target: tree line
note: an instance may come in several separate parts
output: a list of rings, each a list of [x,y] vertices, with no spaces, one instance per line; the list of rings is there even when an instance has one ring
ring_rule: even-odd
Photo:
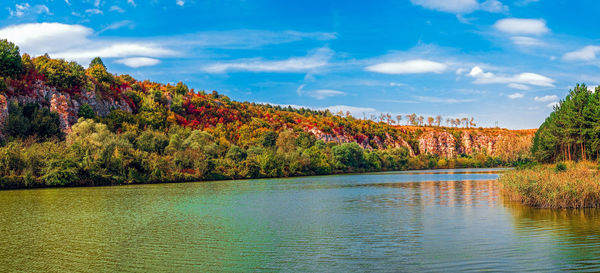
[[[545,162],[554,162],[564,160],[600,160],[600,91],[597,87],[594,91],[589,90],[587,86],[583,84],[577,84],[569,93],[566,97],[553,107],[553,111],[540,127],[535,136],[532,151],[538,160]]]

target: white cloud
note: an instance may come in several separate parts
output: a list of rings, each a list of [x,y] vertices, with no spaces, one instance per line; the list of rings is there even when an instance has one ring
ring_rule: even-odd
[[[554,108],[552,107],[557,106],[559,105],[559,102],[552,102],[546,105],[546,106],[550,108]]]
[[[357,117],[359,117],[363,115],[363,113],[371,113],[376,112],[376,109],[367,107],[359,107],[343,105],[333,105],[335,106],[330,106],[318,109],[319,110],[329,109],[332,113],[344,112],[342,113],[350,112],[352,116]]]
[[[122,21],[121,21],[113,23],[109,25],[96,33],[99,34],[106,31],[111,30],[120,29],[118,28],[129,27],[127,28],[132,29],[136,26],[135,25],[132,21],[126,20]]]
[[[146,56],[151,57],[172,56],[178,54],[170,49],[165,49],[158,45],[149,43],[114,43],[109,45],[97,47],[93,47],[84,49],[76,49],[59,52],[51,55],[54,57],[75,60],[87,60],[95,57],[114,58],[121,58],[131,56]]]
[[[545,45],[545,43],[535,38],[523,36],[513,36],[515,37],[511,37],[512,42],[517,45],[524,46],[541,46]]]
[[[534,96],[534,100],[538,102],[544,102],[555,101],[559,98],[555,95],[545,95],[547,96],[540,97],[536,96],[535,98]]]
[[[24,4],[16,4],[14,10],[9,8],[9,12],[11,16],[18,17],[22,17],[24,16],[33,14],[34,15],[44,14],[52,15],[52,14],[49,9],[46,5],[36,5],[32,7],[27,3],[22,3]]]
[[[509,83],[508,85],[510,88],[522,90],[529,90],[532,88],[528,86],[523,84],[515,83]]]
[[[314,107],[292,104],[280,104],[274,103],[262,102],[261,104],[266,104],[276,106],[287,107],[289,106],[296,109],[305,108],[305,109],[322,110],[328,110],[334,114],[335,114],[341,111],[345,114],[346,112],[350,112],[352,116],[356,117],[360,117],[364,114],[371,113],[376,113],[377,111],[376,109],[368,107],[359,107],[343,105],[337,105],[322,107]]]
[[[136,7],[136,4],[134,0],[127,0],[127,3],[134,7]]]
[[[59,50],[81,46],[91,43],[87,36],[93,35],[93,30],[89,28],[79,25],[70,25],[58,23],[33,23],[29,24],[23,24],[10,26],[0,29],[0,38],[8,39],[16,44],[20,47],[22,52],[26,52],[35,55],[40,55],[47,52],[50,53]]]
[[[97,56],[101,57],[112,58],[141,57],[157,57],[177,55],[177,52],[165,48],[157,43],[145,41],[119,42],[96,40],[90,40],[94,33],[92,29],[79,25],[70,25],[58,23],[32,23],[30,24],[15,25],[0,29],[0,38],[4,38],[9,40],[20,46],[23,52],[31,53],[33,56],[48,53],[53,57],[77,61],[81,63],[85,63]]]
[[[109,11],[113,12],[113,11],[121,13],[123,13],[126,11],[120,7],[115,5],[116,6],[111,6],[109,10]]]
[[[414,5],[418,5],[428,9],[451,13],[460,14],[465,14],[470,13],[476,10],[481,10],[489,12],[504,12],[508,10],[508,7],[497,0],[488,0],[481,3],[476,0],[410,0]]]
[[[176,5],[180,6],[184,6],[185,2],[182,0],[177,0],[176,3]]]
[[[515,93],[508,95],[508,98],[513,99],[523,98],[524,96],[524,94],[520,93]]]
[[[394,87],[405,86],[406,84],[394,82],[390,82],[389,85],[390,86]]]
[[[510,18],[498,20],[493,26],[493,27],[499,31],[511,34],[520,35],[540,35],[549,32],[545,21],[540,19],[532,19]]]
[[[524,86],[514,85],[514,84],[527,85],[541,86],[546,87],[554,87],[554,80],[539,74],[526,72],[510,76],[500,76],[490,72],[484,72],[479,66],[474,66],[468,75],[476,79],[475,80],[474,83],[479,84],[493,84],[497,83],[502,84],[513,84],[511,87],[522,87]]]
[[[147,66],[152,66],[156,65],[160,63],[160,60],[152,58],[144,57],[134,57],[130,58],[126,58],[115,61],[116,63],[120,63],[133,68],[137,68]]]
[[[303,92],[310,96],[320,100],[323,99],[334,96],[339,96],[346,95],[346,93],[342,91],[337,90],[325,89],[318,89],[320,90],[309,91],[305,91]]]
[[[388,62],[380,63],[366,67],[365,69],[369,71],[386,74],[407,74],[430,73],[441,73],[445,71],[447,67],[446,64],[433,61],[426,60],[420,59],[412,60],[398,62]]]
[[[584,61],[589,61],[594,60],[596,59],[596,55],[600,50],[600,46],[595,46],[591,45],[575,51],[569,52],[563,55],[563,60],[570,61],[575,61],[579,60]]]
[[[475,0],[410,0],[414,5],[418,5],[428,9],[436,10],[445,12],[454,13],[469,13],[477,9],[480,4]]]
[[[445,98],[440,97],[420,96],[415,96],[413,97],[422,102],[433,103],[443,103],[447,104],[464,103],[477,101],[474,99],[465,99]]]
[[[274,61],[264,60],[260,58],[238,60],[230,62],[212,64],[205,67],[204,70],[210,73],[224,73],[228,71],[240,71],[263,72],[304,72],[313,70],[327,65],[329,60],[334,52],[327,48],[321,48],[311,55],[303,57],[292,57],[285,60],[278,60]]]
[[[86,9],[85,12],[89,14],[93,14],[97,15],[99,14],[103,14],[103,12],[99,9]]]
[[[504,5],[500,2],[497,0],[488,0],[480,4],[480,9],[488,12],[499,13],[508,11],[508,6]]]

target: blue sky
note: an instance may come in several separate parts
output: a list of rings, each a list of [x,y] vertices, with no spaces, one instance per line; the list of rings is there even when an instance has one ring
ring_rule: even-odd
[[[565,95],[574,84],[583,82],[593,87],[600,83],[599,1],[521,0],[416,0],[374,1],[160,0],[38,0],[5,0],[0,15],[0,38],[6,38],[20,45],[21,51],[36,55],[47,53],[54,57],[77,61],[85,67],[94,56],[101,56],[111,72],[164,83],[183,81],[196,90],[216,90],[236,100],[350,111],[357,117],[385,112],[393,115],[416,113],[423,116],[474,117],[478,125],[514,128],[536,128],[552,110],[552,105]]]

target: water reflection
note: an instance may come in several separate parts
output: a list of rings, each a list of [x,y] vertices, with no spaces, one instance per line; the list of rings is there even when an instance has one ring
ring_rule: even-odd
[[[558,211],[533,209],[505,202],[501,197],[495,180],[499,170],[452,170],[399,172],[295,178],[90,188],[50,189],[0,192],[0,271],[47,272],[77,271],[81,272],[218,271],[240,272],[245,271],[359,272],[382,271],[436,272],[451,271],[532,271],[583,270],[598,271],[600,214],[597,210]]]
[[[554,269],[564,269],[578,271],[596,272],[600,271],[600,209],[562,209],[558,210],[533,208],[507,201],[503,204],[509,208],[514,220],[515,231],[525,246],[537,252],[540,247],[546,252],[545,259]]]

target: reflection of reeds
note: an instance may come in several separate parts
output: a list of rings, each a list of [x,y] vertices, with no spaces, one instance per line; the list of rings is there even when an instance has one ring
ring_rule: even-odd
[[[580,163],[576,164],[569,164],[569,168],[566,171],[558,172],[550,165],[538,167],[531,169],[509,171],[501,175],[499,179],[504,194],[512,200],[531,206],[545,208],[596,208],[600,207],[600,174],[595,164],[588,163]]]

